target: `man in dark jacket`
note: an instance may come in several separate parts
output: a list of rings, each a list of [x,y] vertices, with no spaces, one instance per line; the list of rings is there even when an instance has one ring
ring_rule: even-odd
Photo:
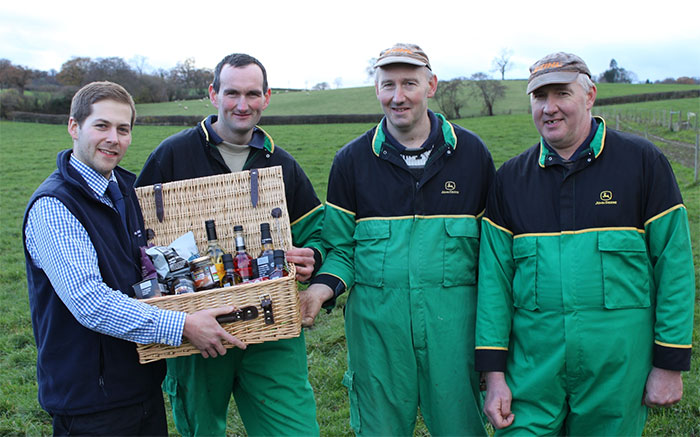
[[[490,153],[477,135],[428,110],[428,99],[434,95],[438,82],[424,51],[414,44],[398,44],[382,52],[376,63],[375,90],[386,117],[378,125],[339,150],[330,171],[323,237],[329,255],[301,302],[304,323],[311,324],[323,302],[349,290],[345,314],[345,328],[349,360],[343,383],[348,388],[351,426],[357,435],[413,435],[418,407],[432,435],[485,435],[479,409],[479,375],[472,369],[476,296],[476,280],[479,240],[479,219],[485,205],[487,191],[495,172]]]
[[[271,92],[268,86],[265,68],[257,59],[245,54],[233,54],[224,58],[216,67],[214,80],[208,89],[211,102],[218,110],[218,115],[209,116],[198,125],[165,139],[148,158],[136,183],[140,186],[279,165],[283,172],[286,199],[294,245],[299,247],[287,251],[287,260],[296,264],[298,280],[307,281],[321,261],[320,226],[324,209],[304,172],[291,155],[277,146],[267,133],[256,126],[269,103]],[[232,393],[248,435],[318,435],[315,400],[308,379],[305,341],[303,334],[298,337],[248,346],[246,351],[236,350],[224,357],[204,360],[197,356],[169,359],[165,388],[170,395],[176,427],[184,435],[225,435],[227,408]]]
[[[244,348],[244,344],[221,328],[214,317],[234,310],[227,307],[190,314],[163,310],[135,300],[132,286],[141,280],[139,246],[146,246],[143,218],[133,189],[134,175],[117,166],[130,144],[135,112],[132,97],[120,86],[110,82],[96,82],[87,85],[77,92],[72,101],[68,130],[73,140],[73,149],[60,152],[57,161],[58,169],[43,182],[30,199],[25,215],[23,228],[29,297],[34,333],[38,349],[37,370],[40,405],[53,416],[54,435],[168,435],[161,386],[165,371],[163,362],[139,365],[135,343],[162,343],[178,346],[184,336],[207,357],[226,353],[222,340]]]
[[[498,170],[495,185],[489,196],[482,231],[476,336],[476,367],[486,373],[487,390],[485,412],[500,435],[641,435],[647,416],[647,406],[670,406],[682,397],[682,371],[690,368],[695,283],[687,213],[670,164],[655,146],[643,138],[609,129],[603,119],[591,115],[597,91],[586,63],[576,55],[559,52],[544,57],[531,66],[528,87],[534,124],[541,136],[540,142],[506,163]]]

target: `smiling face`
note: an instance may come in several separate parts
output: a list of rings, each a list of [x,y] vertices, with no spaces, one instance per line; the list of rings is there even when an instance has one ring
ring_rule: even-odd
[[[430,126],[427,114],[428,104],[428,99],[434,96],[437,85],[437,77],[431,74],[427,67],[419,67],[407,64],[390,64],[379,68],[376,73],[375,90],[378,99],[386,116],[388,127],[393,136],[398,132],[407,133],[420,126],[427,124],[429,132]]]
[[[531,92],[531,105],[533,121],[540,134],[563,158],[567,159],[571,157],[578,147],[586,138],[590,132],[591,120],[591,109],[595,100],[596,90],[594,85],[587,93],[579,82],[545,85]]]
[[[131,142],[131,129],[132,111],[129,105],[112,100],[101,100],[91,105],[91,113],[80,125],[72,116],[69,120],[68,131],[73,140],[73,153],[75,157],[88,166],[107,178],[111,176],[112,171],[122,159]]]
[[[234,67],[228,64],[223,66],[220,75],[220,83],[218,92],[211,84],[209,89],[210,99],[213,105],[218,108],[218,119],[213,125],[216,132],[226,141],[236,144],[248,144],[251,138],[253,129],[260,119],[270,100],[270,89],[263,93],[263,72],[257,64],[251,64],[240,67]]]

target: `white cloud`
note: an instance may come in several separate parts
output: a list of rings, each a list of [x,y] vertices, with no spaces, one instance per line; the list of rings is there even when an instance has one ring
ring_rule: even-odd
[[[439,2],[419,1],[383,2],[363,0],[332,4],[324,1],[262,1],[252,2],[210,1],[199,4],[181,4],[177,2],[130,0],[105,4],[82,0],[67,2],[41,0],[30,4],[26,2],[4,2],[0,7],[0,55],[17,64],[45,70],[56,69],[73,56],[103,57],[118,56],[128,60],[137,55],[145,56],[151,67],[169,69],[188,57],[195,57],[197,66],[213,68],[224,55],[234,52],[245,52],[257,57],[267,66],[272,87],[304,87],[341,77],[344,86],[364,86],[368,59],[377,56],[380,50],[400,41],[418,43],[428,54],[438,77],[446,79],[490,70],[492,60],[503,47],[512,49],[515,68],[506,74],[506,78],[525,78],[532,63],[546,54],[557,50],[578,53],[596,74],[606,69],[611,58],[616,58],[620,66],[636,73],[641,80],[700,75],[700,29],[695,20],[697,8],[692,0],[677,0],[667,7],[646,8],[637,1],[568,4],[563,2],[541,7],[536,3],[517,1],[486,2],[444,1]]]

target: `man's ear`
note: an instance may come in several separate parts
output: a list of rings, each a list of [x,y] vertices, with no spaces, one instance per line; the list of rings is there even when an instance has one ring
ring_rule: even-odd
[[[217,92],[214,89],[213,84],[210,84],[208,90],[209,95],[210,99],[211,102],[214,107],[218,108]]]
[[[438,79],[437,77],[434,73],[429,81],[429,85],[428,98],[432,98],[435,94],[437,89],[438,83]]]
[[[78,139],[78,135],[80,127],[77,121],[72,117],[70,117],[68,123],[67,130],[71,137],[74,141]]]

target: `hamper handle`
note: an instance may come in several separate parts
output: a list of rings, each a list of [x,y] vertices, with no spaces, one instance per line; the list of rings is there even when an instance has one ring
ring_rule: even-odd
[[[236,311],[223,315],[215,317],[219,323],[232,323],[238,321],[245,321],[252,320],[258,317],[258,309],[254,306],[248,306]]]
[[[155,205],[156,209],[156,213],[158,220],[162,223],[164,219],[164,209],[162,197],[162,184],[158,183],[153,186]]]
[[[258,178],[258,169],[250,169],[251,197],[251,202],[253,207],[257,206],[259,197],[258,192],[258,185],[259,187]]]

